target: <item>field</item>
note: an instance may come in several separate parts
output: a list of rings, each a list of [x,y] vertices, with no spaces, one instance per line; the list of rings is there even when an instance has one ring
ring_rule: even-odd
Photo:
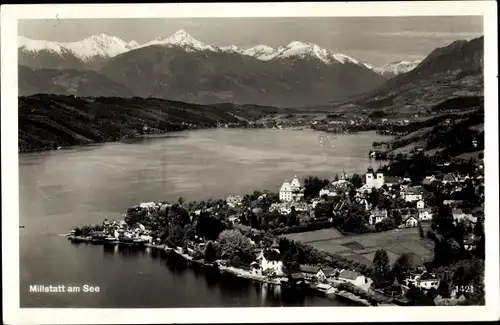
[[[284,235],[287,239],[304,243],[311,243],[317,241],[321,241],[344,237],[338,230],[331,228],[327,229],[323,229],[321,230],[290,234]]]
[[[385,232],[373,233],[350,236],[343,236],[333,229],[326,229],[318,231],[301,233],[286,235],[287,238],[311,245],[315,248],[329,253],[333,253],[344,257],[367,265],[371,265],[376,251],[380,248],[386,250],[391,264],[403,253],[409,253],[413,255],[413,264],[420,264],[432,258],[433,254],[433,242],[427,239],[421,239],[419,235],[418,228],[407,228],[405,229],[397,229]],[[424,224],[423,227],[425,233],[429,226]]]

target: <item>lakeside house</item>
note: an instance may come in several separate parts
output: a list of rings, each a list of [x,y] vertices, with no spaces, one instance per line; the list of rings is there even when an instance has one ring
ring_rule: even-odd
[[[368,283],[368,278],[367,278],[358,272],[350,270],[343,270],[337,277],[338,281],[346,283],[347,282],[357,286],[360,286],[364,284]]]
[[[313,280],[326,281],[326,275],[323,270],[320,266],[306,265],[300,265],[299,269],[300,271],[303,275],[305,280]]]
[[[255,271],[257,269],[257,273],[266,275],[277,276],[284,276],[283,266],[283,262],[281,260],[281,255],[279,250],[275,249],[267,249],[260,252],[257,257],[255,263],[254,261],[251,265]],[[253,267],[257,264],[258,268]]]
[[[288,180],[285,180],[280,189],[279,194],[279,199],[284,202],[299,201],[303,198],[304,194],[304,190],[300,183],[300,182],[297,177],[298,176],[294,176],[291,182],[288,182]]]

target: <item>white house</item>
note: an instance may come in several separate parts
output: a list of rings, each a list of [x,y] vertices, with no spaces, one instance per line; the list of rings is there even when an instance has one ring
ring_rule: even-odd
[[[423,199],[423,190],[420,186],[416,186],[414,187],[410,187],[405,190],[403,194],[406,202],[413,202],[418,201]]]
[[[286,179],[285,181],[282,185],[279,192],[279,199],[282,201],[291,201],[292,199],[292,192],[291,185]]]
[[[280,258],[279,250],[273,249],[269,249],[261,252],[256,259],[260,267],[261,273],[264,274],[279,276],[284,276],[283,267],[283,263]]]
[[[344,270],[339,274],[338,279],[341,282],[348,282],[353,284],[354,285],[359,286],[364,284],[368,282],[367,278],[361,274],[355,271],[348,270]]]
[[[375,209],[373,210],[372,210],[369,220],[370,225],[373,225],[378,223],[388,217],[388,213],[386,209]]]
[[[423,276],[415,282],[415,286],[425,290],[428,290],[432,288],[437,289],[439,286],[440,281],[435,276],[431,277],[427,277]]]
[[[312,280],[316,279],[320,281],[326,281],[326,275],[322,269],[322,268],[318,266],[304,265],[300,265],[300,270],[306,280]]]
[[[418,200],[416,206],[417,204],[417,209],[424,209],[425,207],[425,202],[422,200]]]
[[[418,224],[418,219],[411,215],[405,215],[407,216],[403,216],[402,218],[404,225],[404,226],[409,228],[412,227],[416,227]]]
[[[291,182],[285,181],[280,188],[279,197],[281,201],[289,202],[292,201],[298,201],[302,199],[304,195],[304,191],[296,175],[294,177]]]
[[[243,201],[243,197],[239,195],[231,195],[226,198],[227,205],[234,208],[235,207],[241,205],[242,201]]]
[[[425,208],[423,209],[418,209],[418,212],[419,220],[423,221],[432,220],[433,214],[431,209],[429,208]]]

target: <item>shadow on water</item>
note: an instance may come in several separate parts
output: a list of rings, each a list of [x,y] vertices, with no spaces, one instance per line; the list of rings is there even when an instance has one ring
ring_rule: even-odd
[[[304,291],[265,283],[256,282],[249,279],[242,278],[226,273],[222,273],[216,268],[206,266],[198,264],[189,263],[182,257],[176,254],[160,250],[123,245],[106,244],[102,246],[102,251],[105,256],[115,255],[128,258],[135,258],[145,255],[155,260],[168,270],[171,275],[175,277],[185,277],[189,272],[200,281],[205,281],[207,290],[215,291],[227,299],[238,299],[242,298],[253,297],[259,301],[261,306],[272,306],[276,307],[283,306],[294,306],[317,305],[328,305],[320,302],[321,298],[317,297],[309,297]],[[80,242],[73,242],[74,246],[87,245],[92,245],[92,243]]]

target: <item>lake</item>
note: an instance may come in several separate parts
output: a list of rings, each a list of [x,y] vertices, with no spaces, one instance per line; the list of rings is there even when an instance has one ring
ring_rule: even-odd
[[[245,280],[212,274],[173,262],[161,254],[130,249],[112,249],[90,244],[72,244],[60,234],[69,232],[75,226],[101,222],[104,218],[121,219],[127,208],[140,203],[163,200],[174,201],[181,196],[186,200],[198,200],[212,198],[224,198],[229,194],[244,194],[266,189],[277,192],[283,181],[296,175],[301,179],[310,175],[330,179],[344,171],[348,174],[364,172],[370,163],[367,156],[373,142],[391,139],[371,132],[348,135],[330,135],[310,130],[266,130],[215,129],[181,132],[160,137],[145,138],[127,143],[111,143],[70,148],[63,150],[19,155],[20,224],[26,227],[20,230],[20,287],[21,307],[111,307],[115,308],[192,307],[314,306],[345,305],[343,302],[312,297],[289,297],[270,287]],[[30,285],[51,285],[82,286],[86,284],[100,287],[100,293],[29,293]],[[375,168],[380,162],[373,162]]]

